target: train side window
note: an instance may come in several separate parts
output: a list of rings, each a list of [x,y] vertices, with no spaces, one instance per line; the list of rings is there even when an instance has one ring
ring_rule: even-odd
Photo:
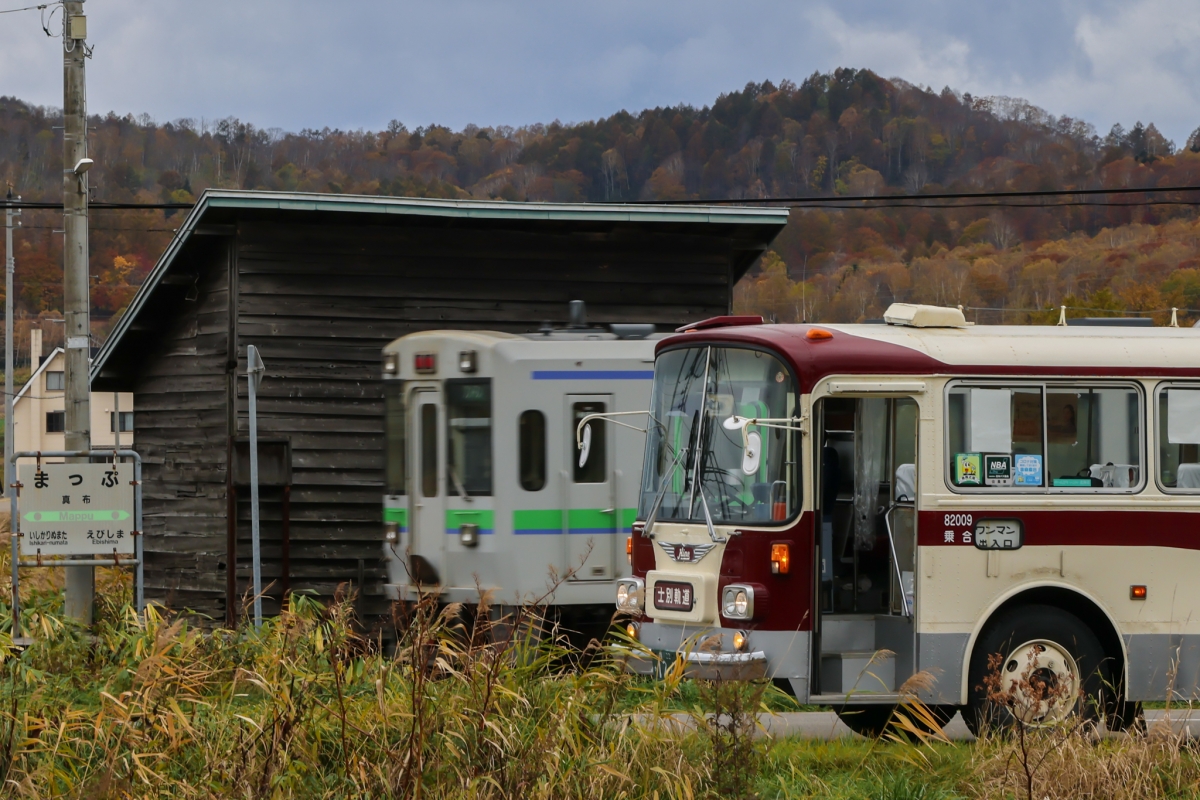
[[[1169,387],[1158,393],[1158,435],[1160,482],[1165,489],[1192,492],[1200,491],[1200,388]]]
[[[995,490],[1019,491],[1042,488],[1047,485],[1044,452],[1042,387],[1038,386],[1001,387],[997,386],[976,387],[956,386],[947,395],[947,435],[950,481],[953,487],[979,487]]]
[[[1047,478],[1053,488],[1134,489],[1141,484],[1141,467],[1140,394],[1132,387],[1048,387],[1046,393]]]
[[[421,476],[422,494],[426,497],[436,497],[438,493],[437,421],[437,406],[431,403],[421,404],[421,441],[420,445],[421,455]]]
[[[577,455],[573,459],[573,479],[575,483],[603,483],[607,482],[606,427],[604,419],[594,419],[589,423],[592,430],[590,451],[587,462],[581,467]],[[573,404],[572,422],[569,430],[572,453],[577,453],[574,447],[576,426],[588,414],[604,413],[607,409],[604,402],[579,402]]]
[[[546,417],[540,410],[526,410],[519,416],[519,478],[521,487],[527,491],[534,492],[542,490],[546,483]]]

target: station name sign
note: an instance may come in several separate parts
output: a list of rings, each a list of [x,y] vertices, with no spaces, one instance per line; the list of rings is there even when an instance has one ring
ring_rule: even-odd
[[[20,551],[23,556],[95,555],[132,555],[135,551],[135,505],[134,468],[132,464],[87,464],[43,463],[38,465],[23,464],[18,467],[19,482],[18,508],[20,531]]]

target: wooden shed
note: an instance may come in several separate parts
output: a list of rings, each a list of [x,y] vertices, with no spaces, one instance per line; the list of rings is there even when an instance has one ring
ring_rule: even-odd
[[[519,332],[536,330],[543,321],[566,322],[569,300],[586,300],[589,323],[652,322],[666,328],[730,311],[733,287],[787,222],[784,209],[677,206],[514,203],[207,190],[197,203],[93,362],[92,389],[134,393],[134,445],[144,457],[146,599],[193,610],[222,622],[236,622],[248,593],[250,510],[244,481],[247,429],[246,345],[256,345],[267,363],[257,406],[265,484],[262,493],[264,582],[273,582],[263,610],[274,613],[285,590],[332,595],[339,585],[352,584],[360,591],[362,614],[383,613],[382,524],[383,434],[380,350],[392,339],[425,328],[473,328]]]

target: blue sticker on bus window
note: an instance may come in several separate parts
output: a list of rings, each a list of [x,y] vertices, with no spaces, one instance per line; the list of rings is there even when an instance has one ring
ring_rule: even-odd
[[[1013,457],[1013,486],[1043,486],[1043,463],[1041,455],[1031,454],[1018,454]]]

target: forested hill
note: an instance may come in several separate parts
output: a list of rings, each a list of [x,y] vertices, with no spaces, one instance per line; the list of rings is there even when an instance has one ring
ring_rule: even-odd
[[[794,84],[763,82],[721,96],[709,107],[656,108],[583,123],[451,130],[438,124],[411,128],[395,120],[383,131],[305,130],[294,134],[234,119],[157,122],[145,116],[93,116],[90,121],[91,182],[96,200],[189,201],[207,186],[522,201],[616,201],[908,194],[945,190],[1015,190],[1200,184],[1200,130],[1178,148],[1149,123],[1099,134],[1089,122],[1056,116],[1020,100],[939,92],[861,70],[841,69]],[[833,314],[840,318],[873,314],[871,307],[834,302],[847,273],[868,281],[882,300],[901,296],[874,277],[880,264],[910,270],[916,262],[972,247],[1002,252],[1135,223],[1152,225],[1191,212],[1188,208],[1159,206],[1130,209],[1012,209],[1000,214],[976,208],[797,213],[765,264],[807,298],[810,289],[827,294],[823,312],[796,305],[796,315]],[[99,317],[119,311],[168,240],[174,220],[158,212],[97,212],[93,219],[94,302]],[[61,113],[0,97],[0,176],[27,199],[56,200],[61,190]],[[30,314],[59,307],[60,240],[51,233],[57,221],[52,213],[28,213],[17,258],[22,308]],[[1003,304],[1018,300],[1013,275],[990,278],[990,292],[959,295]],[[1047,287],[1035,297],[1039,307],[1114,286]],[[741,303],[757,303],[743,290]]]

